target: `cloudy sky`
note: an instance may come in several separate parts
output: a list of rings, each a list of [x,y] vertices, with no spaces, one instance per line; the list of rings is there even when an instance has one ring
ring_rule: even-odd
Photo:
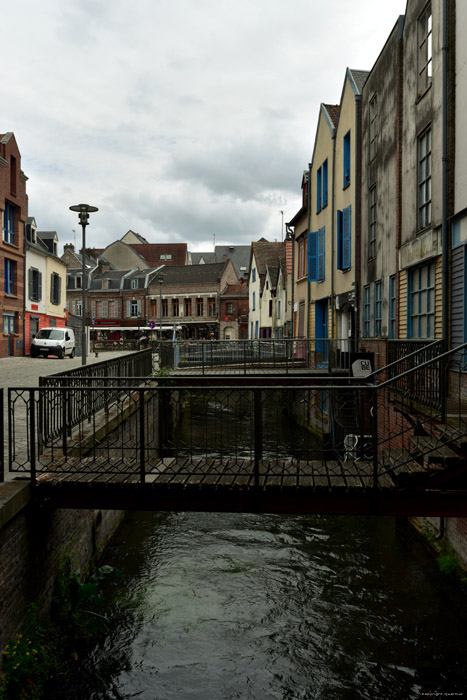
[[[28,177],[29,215],[35,217],[39,230],[57,230],[61,246],[82,237],[77,216],[68,206],[83,202],[99,207],[87,230],[87,245],[101,247],[123,236],[129,228],[140,233],[150,242],[187,242],[191,250],[211,250],[214,244],[246,244],[261,237],[280,241],[283,221],[291,219],[299,207],[301,176],[311,157],[319,104],[339,102],[346,67],[370,70],[399,15],[405,12],[406,0],[335,0],[331,3],[317,0],[42,0],[15,0],[2,9],[2,100],[0,132],[14,131],[22,157],[22,168]]]

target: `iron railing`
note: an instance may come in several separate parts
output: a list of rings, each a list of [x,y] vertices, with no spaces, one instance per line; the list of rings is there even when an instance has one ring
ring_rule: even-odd
[[[202,374],[221,367],[237,367],[246,374],[253,369],[281,369],[286,373],[300,367],[310,368],[348,371],[351,343],[350,339],[335,339],[275,338],[273,339],[238,340],[212,340],[208,341],[184,340],[163,341],[157,344],[163,365],[184,368],[196,368]]]
[[[460,365],[457,388],[451,385],[453,422],[446,424],[443,410],[413,410],[413,384],[405,380],[421,371],[431,372],[449,362],[466,344],[413,366],[401,374],[377,383],[364,384],[360,380],[327,378],[325,384],[309,383],[299,386],[263,386],[258,383],[233,387],[177,384],[175,379],[141,379],[141,383],[123,377],[107,383],[87,379],[89,386],[80,385],[31,388],[10,388],[8,394],[10,440],[9,467],[13,472],[30,474],[34,480],[42,473],[104,476],[145,481],[164,470],[164,478],[171,479],[171,462],[189,476],[201,461],[210,474],[234,473],[242,465],[249,464],[256,479],[266,471],[282,478],[285,464],[293,472],[305,472],[315,460],[340,463],[339,478],[346,472],[350,478],[371,476],[375,488],[388,479],[405,487],[413,477],[431,478],[430,484],[439,482],[456,461],[465,464],[464,446],[467,434],[467,413],[464,409]],[[423,382],[418,389],[418,404],[425,407],[431,395],[429,385]],[[41,423],[44,404],[59,407],[51,414],[47,433]],[[77,406],[75,424],[71,426],[68,406],[70,401]],[[84,410],[87,401],[92,410]]]

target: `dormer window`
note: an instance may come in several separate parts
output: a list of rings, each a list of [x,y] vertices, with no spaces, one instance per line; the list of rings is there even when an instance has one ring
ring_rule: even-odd
[[[138,289],[138,279],[132,279],[131,282],[131,289]]]
[[[172,254],[167,253],[165,254],[161,254],[160,256],[160,260],[172,260]]]

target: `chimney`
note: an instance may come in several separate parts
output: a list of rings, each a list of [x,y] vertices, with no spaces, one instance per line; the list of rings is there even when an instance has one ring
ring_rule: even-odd
[[[73,253],[75,252],[74,247],[75,246],[71,243],[67,243],[66,245],[65,243],[63,249],[65,253],[68,250]]]

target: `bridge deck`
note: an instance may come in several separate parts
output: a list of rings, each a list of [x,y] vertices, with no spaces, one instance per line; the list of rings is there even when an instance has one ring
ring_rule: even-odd
[[[374,484],[371,464],[363,462],[294,462],[285,460],[281,463],[262,460],[255,476],[253,463],[249,460],[220,462],[212,459],[158,459],[151,465],[145,465],[145,472],[140,474],[135,464],[128,464],[125,469],[109,473],[109,462],[101,464],[85,459],[71,460],[39,475],[35,486],[37,496],[42,503],[51,507],[228,512],[311,513],[402,515],[467,515],[467,500],[465,491],[424,490],[419,488],[416,480],[405,489],[397,488],[389,473],[380,475]]]

